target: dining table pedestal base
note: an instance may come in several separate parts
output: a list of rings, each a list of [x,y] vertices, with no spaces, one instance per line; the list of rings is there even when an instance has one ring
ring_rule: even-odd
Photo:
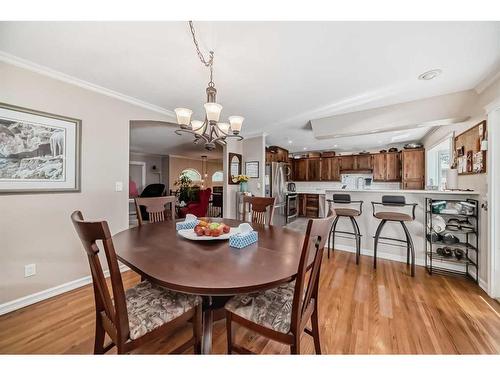
[[[224,307],[227,301],[233,297],[231,296],[202,296],[203,300],[203,327],[202,346],[201,348],[202,354],[211,354],[212,352],[213,325],[214,321],[214,317],[218,320],[224,318]]]

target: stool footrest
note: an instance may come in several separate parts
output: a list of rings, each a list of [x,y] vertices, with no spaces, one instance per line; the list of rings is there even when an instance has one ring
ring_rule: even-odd
[[[347,234],[355,236],[362,237],[362,235],[360,234],[354,233],[354,232],[340,231],[335,230],[335,231],[332,232],[335,233]]]
[[[407,243],[407,241],[405,240],[398,239],[386,237],[379,236],[378,239],[388,240],[395,241],[403,243]],[[376,238],[376,236],[373,236],[373,238]]]

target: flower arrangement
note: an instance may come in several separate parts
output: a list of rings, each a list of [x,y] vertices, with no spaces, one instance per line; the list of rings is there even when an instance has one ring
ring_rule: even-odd
[[[250,181],[249,180],[249,177],[245,175],[238,175],[236,179],[239,183],[246,182]]]

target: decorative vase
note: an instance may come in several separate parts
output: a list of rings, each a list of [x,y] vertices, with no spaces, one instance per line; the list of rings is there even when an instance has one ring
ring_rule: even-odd
[[[240,182],[240,192],[247,192],[248,184],[247,182]]]

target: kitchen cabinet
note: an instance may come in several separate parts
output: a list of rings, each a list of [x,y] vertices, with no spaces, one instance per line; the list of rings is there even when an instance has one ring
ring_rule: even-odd
[[[340,157],[330,157],[326,158],[321,158],[321,181],[340,181]]]
[[[386,154],[384,153],[378,153],[380,154],[376,154],[372,155],[373,175],[373,180],[376,181],[385,181],[386,179],[387,172],[386,159]]]
[[[311,159],[307,159],[307,181],[320,181],[321,173],[321,159],[319,158],[309,158]]]
[[[401,181],[401,172],[400,153],[396,152],[392,152],[390,153],[381,153],[372,155],[373,179],[375,182],[380,181],[394,182]]]
[[[371,162],[371,157],[370,153],[365,155],[355,155],[354,158],[355,163],[354,164],[354,169],[357,170],[370,170],[372,169]]]
[[[306,194],[298,193],[298,205],[299,203],[298,215],[301,216],[311,218],[319,218],[319,194]]]
[[[354,164],[355,166],[355,160],[354,155],[350,155],[346,156],[341,156],[340,159],[340,170],[353,170],[355,169]]]
[[[308,160],[306,159],[294,159],[293,168],[293,172],[294,180],[297,181],[307,181],[307,176]]]
[[[289,155],[288,150],[285,149],[277,146],[269,146],[266,150],[266,162],[283,162],[288,163],[289,159]]]
[[[401,153],[397,152],[393,152],[389,153],[386,153],[386,181],[401,181]],[[425,165],[422,166],[421,174],[424,175],[425,173]]]
[[[403,150],[401,155],[402,159],[402,175],[403,189],[418,189],[416,190],[424,189],[425,183],[425,149],[415,149],[413,150]]]

